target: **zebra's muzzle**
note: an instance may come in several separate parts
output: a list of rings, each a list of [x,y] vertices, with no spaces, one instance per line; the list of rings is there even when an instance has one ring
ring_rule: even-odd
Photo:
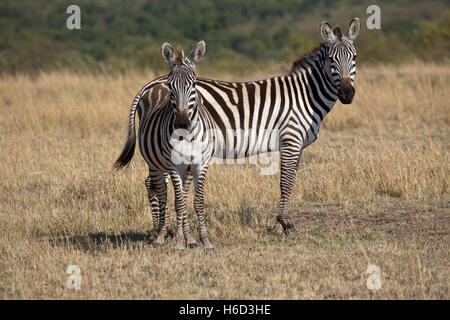
[[[345,78],[341,80],[341,84],[339,89],[338,92],[338,97],[342,104],[348,104],[352,103],[355,94],[355,90],[350,79],[351,78]]]
[[[189,116],[189,114],[187,108],[186,109],[180,110],[175,113],[175,127],[178,128],[183,129],[190,130],[191,126],[191,122]]]

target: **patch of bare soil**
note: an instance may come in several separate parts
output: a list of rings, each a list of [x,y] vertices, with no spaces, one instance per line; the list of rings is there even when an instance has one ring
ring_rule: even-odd
[[[444,201],[431,205],[425,205],[409,204],[399,200],[386,203],[370,205],[344,205],[322,204],[310,204],[297,208],[293,217],[297,227],[300,230],[306,230],[313,234],[336,232],[348,234],[349,233],[382,233],[395,237],[422,236],[427,238],[442,237],[448,236],[450,232],[450,201]]]

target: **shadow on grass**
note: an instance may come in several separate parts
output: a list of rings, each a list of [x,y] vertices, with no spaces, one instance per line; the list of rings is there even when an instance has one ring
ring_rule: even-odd
[[[128,232],[116,234],[100,232],[96,233],[91,233],[84,235],[64,236],[64,235],[48,240],[52,246],[66,246],[68,245],[85,251],[100,250],[110,247],[115,248],[127,248],[140,247],[144,245],[149,245],[153,244],[156,235],[152,232]]]

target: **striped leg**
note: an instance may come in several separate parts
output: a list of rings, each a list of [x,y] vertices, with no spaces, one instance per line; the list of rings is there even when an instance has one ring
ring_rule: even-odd
[[[147,190],[148,198],[152,215],[153,226],[156,231],[158,231],[159,219],[159,204],[154,187],[153,187],[150,176],[149,175],[145,181],[145,185]]]
[[[175,203],[176,219],[176,240],[175,249],[182,250],[185,248],[185,243],[186,237],[184,225],[184,221],[187,220],[187,216],[186,205],[185,197],[183,189],[183,183],[182,178],[177,172],[173,171],[170,174],[174,190]]]
[[[189,222],[187,216],[187,212],[186,214],[186,218],[183,219],[183,231],[185,235],[186,241],[189,248],[196,248],[197,244],[190,231],[190,229]],[[183,192],[185,204],[187,205],[187,199],[190,185],[193,179],[192,175],[188,174],[183,181]]]
[[[194,205],[194,209],[198,217],[199,223],[199,229],[200,239],[204,246],[208,250],[213,250],[214,248],[209,239],[207,230],[205,222],[204,209],[204,184],[206,177],[208,166],[205,166],[200,172],[199,176],[196,178],[195,189]]]
[[[160,208],[158,199],[155,188],[149,175],[145,181],[150,207],[152,214],[153,225],[155,230],[159,233],[159,228],[160,228],[159,224]],[[168,208],[166,205],[165,220],[165,227],[167,231],[166,241],[170,241],[171,239],[175,237],[175,232],[172,221],[171,222],[169,211],[168,213]],[[166,178],[166,186],[168,182]]]
[[[286,146],[282,146],[280,150],[281,165],[280,184],[281,195],[279,207],[279,212],[277,217],[277,221],[281,224],[286,235],[295,232],[295,228],[288,214],[288,208],[291,195],[296,176],[300,148],[290,147]]]
[[[150,172],[150,178],[156,194],[158,203],[159,215],[158,227],[157,231],[158,235],[155,243],[161,245],[165,245],[165,239],[168,233],[167,230],[166,221],[167,193],[167,184],[165,178],[163,174],[159,172]]]
[[[166,204],[165,218],[165,222],[167,227],[167,230],[171,238],[166,240],[170,241],[173,238],[175,238],[176,233],[172,220],[170,216],[169,208]],[[169,181],[169,177],[166,173],[165,175],[166,191],[168,186]]]
[[[187,199],[191,182],[193,181],[193,176],[189,174],[186,178],[183,184],[183,191],[185,196],[186,202],[187,200]]]

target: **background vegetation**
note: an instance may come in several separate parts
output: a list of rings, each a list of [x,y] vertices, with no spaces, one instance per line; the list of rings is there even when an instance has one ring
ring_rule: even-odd
[[[160,56],[160,47],[163,41],[168,41],[175,45],[181,44],[188,52],[200,38],[206,41],[208,50],[205,68],[234,73],[243,73],[267,68],[273,64],[289,66],[294,57],[311,48],[321,40],[318,30],[319,23],[326,19],[332,24],[342,24],[345,30],[350,17],[358,16],[362,21],[362,30],[356,45],[359,55],[359,63],[403,62],[415,58],[439,61],[449,58],[450,49],[450,9],[447,1],[413,0],[378,1],[356,0],[335,1],[329,0],[140,0],[131,1],[113,0],[80,1],[52,0],[41,1],[29,0],[2,0],[0,4],[0,73],[30,72],[59,68],[66,68],[79,71],[114,72],[132,69],[164,71],[165,67]],[[370,31],[365,27],[366,9],[369,4],[377,4],[381,7],[382,31]],[[81,9],[81,30],[71,31],[66,28],[66,7],[71,4],[78,4]]]

